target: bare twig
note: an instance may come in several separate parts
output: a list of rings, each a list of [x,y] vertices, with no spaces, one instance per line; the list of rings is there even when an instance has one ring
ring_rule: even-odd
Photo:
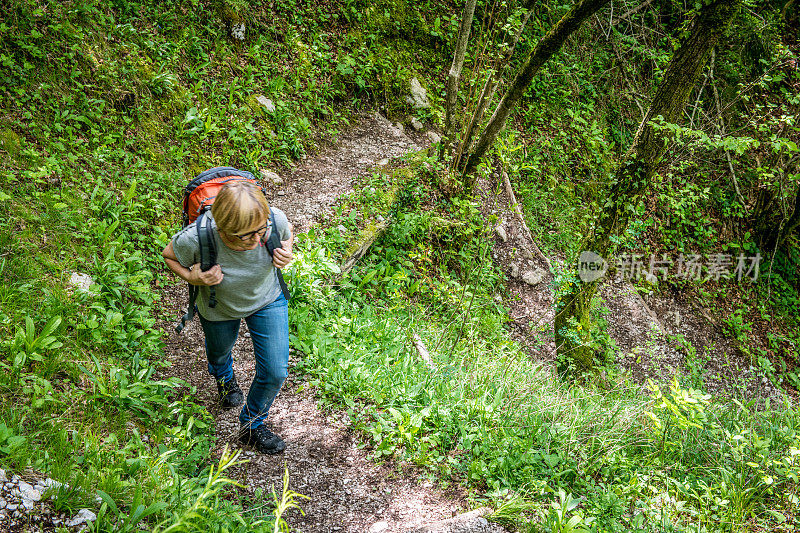
[[[526,236],[530,241],[534,250],[539,257],[547,266],[550,272],[554,272],[551,264],[549,260],[541,251],[534,240],[532,234],[525,221],[520,205],[517,201],[515,196],[507,173],[503,170],[503,182],[506,194],[509,198],[509,202],[521,225]]]
[[[620,71],[624,80],[628,87],[631,96],[634,102],[640,111],[641,116],[640,121],[643,119],[646,113],[644,108],[637,98],[637,96],[642,97],[636,91],[633,82],[629,80],[625,69],[626,62],[622,58],[614,42],[614,39],[610,39],[611,47],[620,65]]]
[[[453,163],[453,168],[458,168],[460,160],[464,152],[469,152],[470,146],[477,126],[482,123],[487,107],[493,99],[497,88],[504,74],[507,69],[513,54],[532,13],[531,8],[532,2],[529,1],[525,6],[527,11],[522,23],[511,44],[506,53],[498,57],[492,70],[486,80],[474,112],[465,131],[464,137],[459,145],[457,153]]]
[[[615,19],[612,18],[611,24],[612,26],[616,25],[623,20],[627,20],[633,15],[637,13],[651,4],[654,0],[645,0],[638,5],[632,8]]]
[[[690,116],[689,119],[690,126],[693,130],[695,128],[694,121],[698,108],[704,89],[709,79],[709,75],[706,75],[700,88],[698,91],[697,97]],[[712,58],[711,60],[713,64],[714,58],[712,54]],[[713,65],[712,69],[713,71]]]
[[[711,62],[711,67],[709,73],[709,77],[715,101],[718,117],[717,128],[723,138],[726,134],[726,129],[723,115],[721,109],[719,96],[714,78],[714,73],[715,53],[712,49]],[[735,191],[746,213],[747,213],[747,205],[739,187],[737,177],[732,162],[730,151],[726,149],[725,152]]]
[[[415,346],[420,356],[431,369],[436,368],[429,353],[424,343],[421,338],[418,334],[414,333],[412,337]]]
[[[489,4],[485,5],[484,14],[485,23],[482,28],[481,37],[484,43],[477,46],[477,50],[481,50],[476,54],[469,80],[476,80],[479,72],[483,71],[485,64],[489,61],[488,56],[489,45],[495,41],[494,37],[497,32],[496,17],[495,10],[497,6],[497,0],[491,4],[491,10],[489,10]],[[471,83],[469,91],[464,105],[462,109],[461,118],[460,132],[466,132],[469,114],[468,112],[472,107],[473,99],[475,96],[476,83]],[[451,161],[451,168],[455,169],[461,157],[464,144],[463,140],[457,144],[456,154]],[[496,68],[498,63],[497,57],[494,61],[494,68]],[[454,131],[453,138],[458,137]]]

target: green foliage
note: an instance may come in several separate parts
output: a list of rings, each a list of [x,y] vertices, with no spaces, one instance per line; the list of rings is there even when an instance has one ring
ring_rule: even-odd
[[[6,468],[40,470],[65,483],[53,491],[57,509],[97,508],[96,530],[286,531],[285,512],[300,501],[285,483],[271,513],[244,511],[223,472],[238,461],[226,454],[218,465],[208,465],[214,423],[183,382],[163,379],[158,295],[165,282],[159,253],[177,224],[176,201],[184,180],[211,165],[230,164],[251,170],[292,163],[310,150],[316,137],[334,137],[352,111],[382,104],[390,115],[412,112],[405,100],[410,77],[421,77],[435,106],[421,118],[436,119],[441,100],[436,79],[459,22],[449,3],[343,0],[331,4],[215,2],[211,10],[172,1],[150,5],[124,0],[109,3],[13,1],[0,6],[0,89],[6,97],[0,110],[0,275],[0,459]],[[391,177],[369,176],[357,194],[342,200],[330,222],[298,240],[298,259],[290,271],[293,298],[292,343],[306,353],[300,367],[327,402],[344,410],[376,458],[412,461],[442,484],[465,483],[477,494],[505,500],[505,514],[549,531],[684,531],[792,528],[797,495],[797,412],[786,405],[764,410],[709,401],[700,390],[701,372],[649,397],[627,382],[604,392],[583,384],[568,388],[512,341],[506,326],[502,273],[490,262],[488,226],[472,201],[443,201],[417,160]],[[687,16],[681,3],[662,2],[661,10],[640,10],[636,24],[617,24],[604,42],[594,28],[583,29],[532,85],[516,124],[505,135],[495,155],[514,182],[534,236],[548,252],[575,253],[614,165],[636,133],[637,103],[655,83]],[[682,153],[703,157],[673,158],[630,236],[680,250],[719,244],[755,252],[757,232],[753,227],[715,237],[722,219],[745,225],[748,207],[714,169],[729,151],[745,197],[763,189],[776,196],[763,222],[772,226],[798,181],[781,161],[798,153],[789,120],[797,104],[795,75],[776,65],[774,8],[758,2],[743,18],[734,45],[719,48],[716,72],[724,99],[741,83],[753,83],[726,115],[731,137],[693,123],[689,129],[665,124]],[[752,299],[767,302],[756,314],[797,315],[796,256],[777,254]],[[334,281],[353,235],[373,231],[383,217],[393,225],[349,275]],[[518,50],[528,52],[562,7],[539,4]],[[756,330],[753,315],[742,312],[728,319],[729,334],[744,341]],[[800,339],[792,330],[774,333],[768,350],[797,355]],[[614,348],[601,324],[584,339],[612,356]],[[794,375],[769,355],[753,351],[764,373]],[[90,274],[95,284],[85,293],[66,283],[72,271]],[[414,332],[430,348],[433,368],[421,361],[412,341]],[[246,41],[234,42],[227,34],[234,20],[247,23]],[[698,102],[698,117],[715,113],[707,93]],[[270,97],[277,109],[268,113],[255,97]],[[516,29],[521,13],[513,12],[505,31]]]
[[[578,506],[582,502],[581,498],[575,498],[570,494],[566,494],[563,489],[559,489],[558,494],[558,502],[552,502],[550,505],[551,509],[546,516],[541,525],[539,531],[545,531],[549,533],[589,533],[593,518],[588,518],[584,519],[579,513],[571,514]]]
[[[100,507],[95,529],[194,528],[235,531],[287,530],[281,513],[297,505],[298,496],[286,487],[277,495],[275,516],[242,511],[236,499],[219,490],[226,485],[215,468],[205,469],[214,425],[183,382],[164,378],[158,294],[165,281],[159,253],[176,227],[177,199],[183,180],[212,165],[230,164],[256,172],[265,166],[289,165],[307,152],[315,136],[332,137],[348,120],[344,103],[360,109],[366,101],[384,101],[390,109],[407,109],[404,99],[409,78],[433,64],[436,54],[420,54],[416,44],[403,45],[384,12],[343,1],[332,6],[284,3],[266,8],[239,1],[216,2],[213,9],[188,9],[179,1],[150,6],[134,1],[57,3],[18,0],[0,7],[0,91],[7,95],[0,111],[0,157],[4,170],[0,204],[0,371],[0,452],[4,465],[16,469],[34,467],[65,483],[55,493],[57,508]],[[431,42],[446,38],[452,30],[439,4],[388,6],[405,37],[424,27]],[[68,285],[73,271],[92,276],[94,284],[85,292]],[[246,40],[241,44],[227,37],[231,22],[246,23]],[[359,279],[365,289],[384,279],[376,274]],[[412,207],[418,192],[407,188],[402,205]],[[271,98],[276,110],[268,112],[255,97]],[[194,508],[186,507],[186,495],[197,495]],[[399,276],[392,290],[405,285]]]
[[[4,422],[0,422],[0,454],[7,455],[11,453],[15,449],[25,444],[27,440],[24,436],[16,435],[12,429],[8,428]]]
[[[730,336],[738,341],[741,345],[748,345],[748,335],[752,330],[752,324],[748,322],[744,319],[744,309],[739,308],[735,311],[724,320],[727,332]]]
[[[371,222],[352,220],[353,210],[374,214],[376,176],[371,176],[353,197],[346,199],[327,223],[298,239],[299,258],[290,270],[296,298],[292,320],[292,343],[305,353],[299,368],[330,405],[346,412],[350,426],[362,434],[373,457],[413,462],[444,485],[460,480],[499,501],[496,520],[516,523],[532,531],[691,531],[694,522],[709,530],[733,530],[754,518],[772,524],[789,511],[777,490],[778,485],[795,494],[793,456],[799,420],[790,407],[755,412],[750,405],[711,401],[706,393],[674,383],[668,392],[654,387],[649,396],[630,383],[619,383],[607,390],[559,382],[547,368],[534,364],[509,337],[497,311],[491,269],[470,273],[486,241],[480,221],[464,201],[434,202],[422,188],[411,202],[404,192],[394,196],[396,202],[430,207],[415,211],[396,209],[392,228],[344,280],[324,281],[338,274],[337,260],[348,248],[337,226],[353,231]],[[430,352],[432,367],[420,359],[412,335],[417,334]],[[762,477],[775,483],[776,489],[740,466],[743,460],[760,465]],[[738,448],[736,436],[746,431],[762,446]],[[446,240],[437,232],[437,225],[450,228]],[[464,221],[455,231],[446,221]],[[752,496],[734,498],[738,489]],[[726,523],[720,528],[715,520],[723,515]],[[556,502],[546,496],[560,493]]]

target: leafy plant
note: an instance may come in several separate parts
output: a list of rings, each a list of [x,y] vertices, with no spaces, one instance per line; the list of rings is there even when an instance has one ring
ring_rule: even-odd
[[[24,436],[15,434],[15,432],[4,423],[6,422],[0,422],[0,454],[6,455],[10,453],[15,449],[25,444],[27,440]]]
[[[567,494],[563,489],[558,489],[558,501],[550,503],[550,508],[541,525],[538,531],[546,531],[549,533],[589,533],[594,519],[590,517],[584,518],[578,513],[572,513],[581,504],[582,498],[574,498],[571,494]]]
[[[11,372],[13,376],[19,376],[28,361],[42,362],[47,352],[62,347],[63,343],[59,341],[57,336],[53,335],[59,327],[62,321],[61,316],[53,316],[37,335],[32,317],[25,315],[25,328],[18,328],[11,342],[7,344],[12,356]]]

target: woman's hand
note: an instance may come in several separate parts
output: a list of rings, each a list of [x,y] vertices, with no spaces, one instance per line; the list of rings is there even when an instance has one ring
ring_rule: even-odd
[[[293,255],[292,251],[294,238],[292,234],[288,240],[281,241],[282,247],[274,249],[273,258],[273,263],[278,268],[285,268],[293,259]]]
[[[222,280],[224,276],[219,265],[215,265],[205,272],[201,270],[201,263],[197,263],[192,266],[191,271],[190,278],[188,282],[194,285],[203,286],[211,286],[218,285]]]

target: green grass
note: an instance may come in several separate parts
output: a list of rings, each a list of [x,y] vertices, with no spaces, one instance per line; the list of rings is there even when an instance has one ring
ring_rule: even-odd
[[[406,39],[387,26],[384,15],[350,3],[335,10],[319,5],[280,3],[275,10],[239,2],[208,2],[199,7],[175,1],[154,6],[133,2],[35,2],[20,0],[1,7],[0,89],[6,97],[0,109],[0,264],[0,421],[0,464],[17,472],[31,467],[69,485],[55,492],[55,508],[71,512],[85,506],[98,511],[97,531],[149,529],[173,531],[197,531],[199,521],[212,531],[274,530],[281,513],[299,499],[288,487],[279,488],[274,503],[253,507],[224,486],[230,483],[219,475],[233,460],[224,456],[217,470],[210,455],[215,426],[209,414],[193,401],[193,390],[168,375],[156,316],[162,315],[159,293],[167,278],[159,253],[178,225],[179,193],[186,179],[211,165],[228,164],[252,170],[287,167],[320,139],[334,137],[352,114],[375,98],[390,95],[392,112],[408,109],[398,96],[419,66],[409,43],[397,54],[387,50]],[[247,23],[247,40],[240,44],[227,36],[231,16]],[[74,271],[90,275],[95,283],[87,294],[68,283]],[[422,22],[417,11],[398,4],[397,14],[410,13],[405,30]],[[277,109],[270,114],[255,101],[258,94],[272,99]],[[360,37],[360,28],[370,32],[368,47]]]

